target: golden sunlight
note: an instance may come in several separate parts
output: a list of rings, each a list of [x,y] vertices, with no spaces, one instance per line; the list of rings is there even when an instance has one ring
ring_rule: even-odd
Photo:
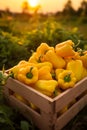
[[[39,1],[37,0],[28,0],[31,7],[36,7],[39,3]]]

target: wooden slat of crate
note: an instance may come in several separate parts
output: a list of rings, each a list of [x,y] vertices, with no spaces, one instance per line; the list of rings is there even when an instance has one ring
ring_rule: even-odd
[[[22,107],[23,114],[28,118],[28,115],[32,115],[31,116],[36,125],[42,130],[59,130],[65,126],[82,108],[87,104],[87,95],[84,96],[73,105],[72,107],[59,117],[57,117],[57,113],[65,106],[81,94],[86,90],[87,90],[87,78],[85,78],[81,81],[76,84],[75,87],[65,91],[65,92],[58,96],[53,99],[50,98],[28,86],[23,84],[18,81],[11,78],[9,78],[5,87],[6,90],[4,91],[6,96],[7,96],[11,105],[14,105],[20,108],[20,112]],[[40,112],[42,112],[39,114],[30,109],[30,108],[23,103],[22,103],[12,96],[11,96],[9,92],[8,93],[9,90],[10,89],[15,92],[22,96],[30,102],[31,102],[40,108]],[[77,110],[74,110],[75,109]],[[71,114],[72,113],[74,114]]]
[[[9,79],[6,86],[13,91],[24,97],[28,100],[29,98],[29,101],[33,103],[41,109],[47,113],[51,113],[52,111],[52,113],[60,111],[62,108],[73,100],[83,92],[86,90],[87,90],[86,83],[87,85],[87,78],[85,78],[76,84],[75,87],[70,89],[66,91],[60,95],[53,99],[52,99],[48,97],[43,94],[42,94],[36,90],[32,89],[34,88],[29,87],[26,85],[25,85],[18,81],[11,78],[12,79]]]
[[[31,120],[31,118],[38,127],[39,123],[41,124],[42,120],[41,122],[41,115],[35,111],[33,110],[28,106],[22,102],[21,102],[18,100],[13,96],[9,96],[9,104],[15,108],[18,108],[19,109],[19,113],[20,111],[24,116],[25,117],[29,120]]]
[[[87,78],[84,78],[84,79],[78,82],[75,86],[76,87],[74,87],[70,89],[69,89],[60,95],[55,98],[54,97],[55,103],[55,112],[57,112],[63,108],[64,107],[71,102],[77,97],[85,91],[87,90]]]
[[[73,118],[84,108],[87,103],[87,95],[86,95],[83,97],[77,102],[69,109],[67,110],[69,111],[67,111],[58,118],[57,119],[56,123],[55,124],[55,128],[53,129],[58,130],[60,130]]]
[[[40,128],[42,130],[47,130],[45,129],[50,130],[59,130],[63,128],[78,112],[85,106],[86,103],[87,105],[87,95],[85,95],[85,96],[72,106],[71,108],[58,118],[56,119],[58,120],[54,119],[55,118],[56,114],[54,113],[55,116],[52,117],[54,118],[50,119],[47,119],[51,117],[52,116],[43,112],[43,114],[39,114],[31,109],[26,105],[18,100],[13,96],[11,96],[9,97],[9,101],[10,105],[16,108],[16,107],[20,109],[19,110],[26,118],[30,120],[30,116],[31,118],[39,129]],[[52,124],[53,122],[54,121],[55,121],[54,127],[52,129]],[[47,121],[50,120],[50,122]],[[53,120],[52,122],[52,119],[53,119]]]
[[[11,90],[22,96],[26,99],[30,101],[28,102],[31,102],[35,105],[39,107],[39,108],[47,113],[52,112],[53,113],[54,108],[54,104],[53,99],[52,99],[45,95],[32,88],[31,87],[24,84],[18,81],[11,78],[9,78],[5,87],[6,87]]]
[[[52,128],[53,122],[52,124],[53,120],[53,116],[54,118],[53,114],[50,114],[49,116],[49,114],[42,111],[40,112],[42,113],[38,113],[22,102],[18,100],[17,101],[17,97],[16,99],[13,95],[10,95],[7,100],[9,104],[10,105],[14,108],[17,108],[18,109],[20,113],[22,113],[23,116],[24,114],[24,118],[25,117],[29,120],[33,119],[32,120],[37,127],[41,130],[47,130],[45,129],[50,130],[54,130]]]
[[[48,120],[48,116],[49,118],[51,117],[45,113],[42,114],[45,116],[43,117],[36,112],[35,112],[31,109],[25,105],[21,102],[16,99],[12,96],[10,96],[9,99],[11,106],[13,106],[19,108],[19,109],[26,118],[27,116],[27,119],[30,119],[31,116],[34,122],[35,122],[36,126],[40,127],[38,128],[42,127],[43,129],[44,130],[48,127],[49,128],[51,129],[49,130],[54,130],[54,129],[50,128],[50,124],[48,126],[45,124],[44,126],[44,118],[45,117],[45,122],[48,123],[49,123]],[[85,96],[70,108],[68,111],[58,118],[56,122],[55,121],[55,130],[60,130],[62,128],[77,114],[85,105],[86,103],[87,105],[87,95]],[[52,123],[51,120],[51,119],[50,118],[50,122],[51,123]],[[47,121],[46,119],[47,117]],[[43,128],[45,127],[45,129]]]

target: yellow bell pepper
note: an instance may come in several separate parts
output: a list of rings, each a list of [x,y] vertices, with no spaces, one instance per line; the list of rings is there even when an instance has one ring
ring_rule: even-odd
[[[80,54],[76,51],[74,56],[70,57],[75,60],[77,59],[80,59]]]
[[[17,75],[17,79],[22,82],[28,85],[29,85],[36,82],[38,79],[38,69],[34,66],[26,66],[21,68],[20,68]]]
[[[56,77],[55,75],[56,79],[57,81],[58,79],[59,74],[63,72],[64,69],[56,69],[55,72]]]
[[[30,63],[24,60],[21,60],[19,63],[10,69],[9,70],[9,74],[12,75],[13,78],[17,79],[17,76],[19,69],[23,67],[32,65],[35,66],[35,64],[34,63]]]
[[[28,61],[22,60],[16,65],[27,65],[28,63]]]
[[[54,50],[54,47],[50,47],[47,43],[41,43],[39,47],[38,47],[36,51],[38,54],[39,55],[43,55],[49,50]]]
[[[87,68],[86,68],[83,66],[82,78],[82,79],[86,77],[87,77]]]
[[[75,55],[68,57],[64,57],[64,60],[66,61],[66,65],[69,61],[73,60],[77,60],[80,59],[80,56],[78,52],[75,52]]]
[[[75,75],[77,81],[81,80],[82,78],[83,68],[83,64],[81,60],[72,60],[68,62],[66,68],[66,69],[71,70],[72,70]]]
[[[68,110],[68,106],[63,107],[58,113],[58,116],[62,115],[64,113]]]
[[[55,47],[55,51],[58,56],[65,57],[70,57],[75,55],[75,50],[74,52],[73,45],[74,44],[71,40],[67,40],[69,41],[66,41],[62,43],[56,45]]]
[[[83,65],[86,69],[87,67],[87,51],[83,50],[80,48],[79,47],[74,57],[72,58],[74,59],[78,59],[82,61],[83,63]]]
[[[23,97],[20,95],[16,93],[14,93],[13,96],[15,96],[19,101],[23,102],[23,103],[28,105],[28,101]]]
[[[57,47],[61,47],[67,44],[73,47],[74,46],[75,46],[74,42],[71,41],[73,40],[67,40],[63,42],[57,44]]]
[[[49,66],[45,66],[41,67],[38,71],[38,79],[41,80],[41,79],[46,80],[52,80],[51,69]]]
[[[76,82],[76,76],[75,78],[74,73],[70,70],[65,70],[59,74],[58,79],[58,85],[61,89],[66,90],[66,89],[74,87],[74,86]]]
[[[39,69],[44,66],[47,66],[51,68],[52,69],[53,68],[52,63],[48,62],[44,62],[36,64],[36,67]]]
[[[83,55],[81,55],[79,59],[83,62],[83,65],[86,69],[87,67],[87,53],[84,52]]]
[[[58,86],[58,82],[55,80],[39,80],[34,84],[34,88],[38,91],[50,97],[52,96],[57,86]]]
[[[39,108],[37,106],[30,102],[29,105],[32,109],[38,112],[39,112]]]
[[[49,50],[54,50],[54,47],[50,47],[47,43],[41,43],[39,47],[38,45],[38,49],[37,47],[36,52],[37,53],[40,61],[43,62],[44,62],[44,54]]]
[[[11,77],[17,79],[17,75],[20,68],[20,66],[18,65],[16,65],[9,70],[9,75],[11,75]]]
[[[28,61],[30,63],[40,63],[41,62],[41,58],[43,57],[39,56],[35,51],[31,56]]]
[[[13,78],[17,79],[17,74],[20,68],[21,67],[25,66],[29,63],[27,61],[23,60],[21,60],[18,64],[9,69],[9,74],[12,75]]]
[[[48,50],[44,56],[45,60],[46,61],[51,62],[53,66],[53,68],[56,68],[54,69],[59,68],[64,68],[66,64],[65,60],[61,57],[56,55],[56,54],[53,50],[49,50],[49,52]]]

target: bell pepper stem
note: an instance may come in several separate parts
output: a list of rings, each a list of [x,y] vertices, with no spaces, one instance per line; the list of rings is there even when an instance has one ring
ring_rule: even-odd
[[[32,71],[33,67],[31,67],[30,70],[26,75],[27,78],[32,79],[33,75],[31,71]]]
[[[70,82],[71,80],[70,74],[68,74],[64,76],[64,81],[66,82]]]

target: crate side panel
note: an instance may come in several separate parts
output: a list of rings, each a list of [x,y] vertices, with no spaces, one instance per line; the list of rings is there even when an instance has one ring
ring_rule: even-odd
[[[52,128],[53,122],[52,124],[53,119],[53,115],[51,113],[50,115],[42,111],[39,113],[38,113],[30,108],[30,107],[26,105],[22,102],[18,101],[14,96],[9,96],[9,100],[7,101],[9,101],[9,105],[10,105],[15,108],[18,109],[19,112],[30,121],[31,119],[37,127],[41,130],[47,130],[45,129],[49,130],[53,130],[53,126]]]
[[[9,78],[5,87],[8,87],[6,88],[10,89],[15,92],[22,96],[30,102],[31,102],[35,105],[39,107],[41,109],[47,113],[52,112],[53,114],[54,108],[54,104],[52,99],[41,93],[36,90],[35,90],[29,86],[25,85],[24,84],[20,82],[10,78],[10,80]]]
[[[14,97],[15,96],[10,96],[9,99],[9,105],[10,105],[14,108],[18,109],[19,112],[30,121],[31,119],[33,121],[36,126],[38,126],[38,128],[42,127],[40,126],[42,123],[42,118],[40,114],[33,110],[28,106],[26,105],[22,102],[21,102]]]
[[[76,84],[74,88],[71,88],[67,90],[63,93],[57,97],[55,99],[55,112],[57,112],[61,110],[62,108],[66,106],[71,102],[77,97],[85,91],[87,90],[87,78],[83,80]]]
[[[69,109],[57,119],[55,127],[55,130],[59,130],[63,128],[66,124],[78,114],[87,104],[87,95],[86,95],[77,102]]]
[[[9,95],[9,89],[8,88],[4,86],[3,93],[7,98]]]
[[[54,126],[56,119],[56,113],[47,113],[49,114],[42,112],[44,111],[41,111],[41,115],[43,120],[43,129],[46,130],[54,130]]]

